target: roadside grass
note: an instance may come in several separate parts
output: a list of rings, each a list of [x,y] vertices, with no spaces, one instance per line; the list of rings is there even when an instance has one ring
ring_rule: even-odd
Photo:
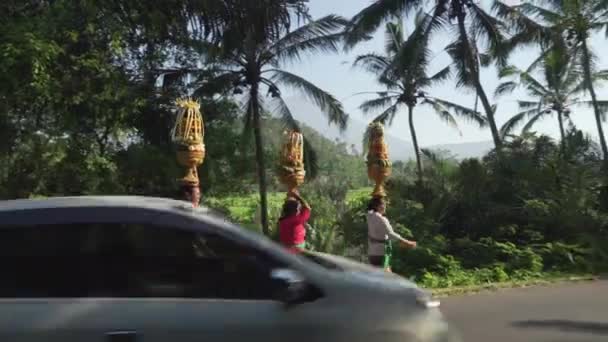
[[[600,278],[596,275],[588,274],[557,274],[547,274],[543,277],[521,280],[473,285],[467,286],[460,286],[445,288],[428,288],[427,290],[432,293],[433,297],[442,298],[459,295],[468,295],[483,292],[491,292],[505,289],[531,287],[532,286],[546,286],[560,283],[590,281]]]

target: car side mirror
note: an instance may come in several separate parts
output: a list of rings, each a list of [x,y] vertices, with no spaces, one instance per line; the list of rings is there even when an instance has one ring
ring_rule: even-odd
[[[289,269],[275,269],[271,271],[271,278],[280,284],[280,288],[276,296],[278,300],[284,303],[287,308],[303,303],[306,301],[308,286],[303,277],[296,271]]]

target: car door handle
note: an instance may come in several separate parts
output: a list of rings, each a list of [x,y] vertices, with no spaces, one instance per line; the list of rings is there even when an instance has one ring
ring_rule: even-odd
[[[137,340],[137,335],[138,335],[136,331],[114,331],[106,333],[106,341],[109,342],[136,342]]]

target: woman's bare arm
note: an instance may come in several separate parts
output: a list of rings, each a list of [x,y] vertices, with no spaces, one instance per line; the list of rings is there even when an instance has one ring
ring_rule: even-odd
[[[293,192],[291,192],[291,197],[292,195],[295,199],[299,201],[302,206],[303,207],[307,209],[311,209],[310,205],[300,196],[299,192],[295,191]]]
[[[411,241],[404,238],[396,232],[395,232],[390,223],[384,216],[382,220],[383,222],[386,233],[391,239],[399,241],[406,246],[413,248],[417,246],[415,241]]]

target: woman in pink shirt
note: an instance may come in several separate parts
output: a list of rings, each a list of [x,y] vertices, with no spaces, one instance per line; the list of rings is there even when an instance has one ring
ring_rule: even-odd
[[[300,196],[296,191],[289,194],[287,199],[283,206],[282,214],[279,220],[280,243],[294,253],[302,252],[305,248],[306,229],[305,225],[310,218],[311,208]]]

